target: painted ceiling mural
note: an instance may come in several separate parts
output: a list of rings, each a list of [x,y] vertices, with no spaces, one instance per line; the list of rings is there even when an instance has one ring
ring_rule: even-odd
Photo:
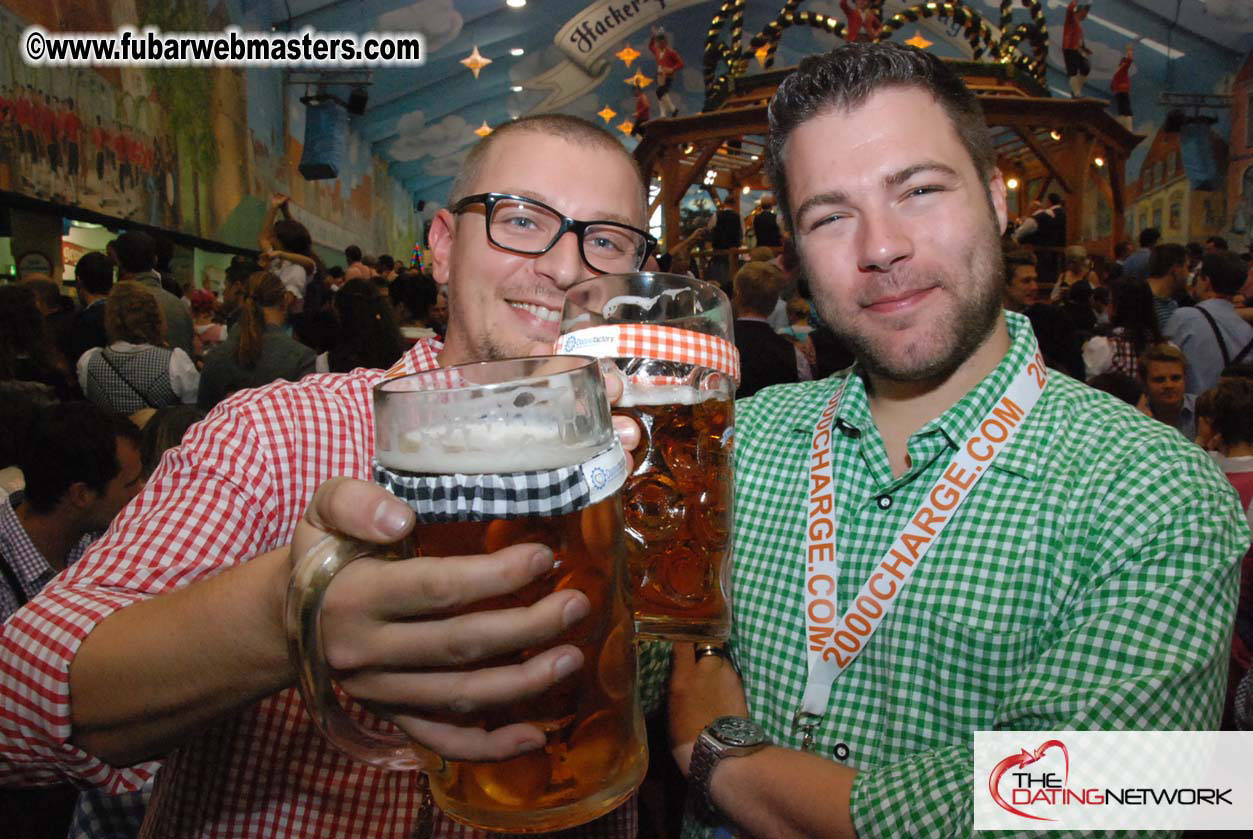
[[[328,226],[322,240],[331,241],[343,218],[372,219],[386,206],[395,223],[378,219],[370,233],[378,241],[404,237],[402,228],[422,201],[426,217],[444,200],[461,160],[482,131],[524,114],[554,109],[603,122],[633,148],[638,139],[631,134],[640,84],[653,117],[660,115],[657,62],[649,48],[650,31],[661,26],[685,64],[673,81],[670,101],[682,115],[700,111],[705,93],[701,59],[709,26],[721,3],[695,0],[531,0],[517,8],[518,0],[173,0],[161,6],[197,8],[200,20],[250,31],[423,32],[428,56],[423,66],[373,68],[364,113],[352,118],[347,164],[337,183],[298,184],[299,176],[278,171],[303,140],[304,116],[300,86],[285,84],[282,70],[258,69],[236,73],[238,91],[220,80],[209,87],[215,103],[237,95],[246,105],[232,123],[243,143],[217,145],[215,167],[229,174],[241,196],[263,194],[270,186],[309,192],[311,213]],[[1083,27],[1092,67],[1082,94],[1111,100],[1110,83],[1127,43],[1137,42],[1130,86],[1135,131],[1152,139],[1166,116],[1161,93],[1226,94],[1253,43],[1253,3],[1248,0],[1094,0]],[[109,28],[157,4],[152,0],[0,0],[14,19],[44,19],[50,29]],[[967,58],[972,53],[958,26],[934,16],[899,26],[893,39],[921,38],[938,55]],[[1066,0],[1038,1],[1048,28],[1047,85],[1054,96],[1070,96],[1061,47]],[[799,25],[785,30],[773,61],[776,68],[794,65],[803,55],[831,48],[838,36]],[[743,13],[746,40],[779,15],[785,0],[749,0]],[[145,96],[141,84],[116,71],[107,80],[139,103],[139,121],[166,119],[169,113],[145,115],[144,102],[161,103],[161,96]],[[791,0],[790,7],[846,20],[838,0]],[[1000,21],[1000,0],[965,0],[991,25]],[[185,168],[184,154],[213,153],[183,139],[164,154]],[[1149,143],[1142,143],[1129,162],[1127,177],[1134,182]],[[884,19],[919,2],[883,0]],[[1217,108],[1215,132],[1227,137],[1230,114]],[[1014,0],[1014,24],[1030,20],[1026,5]],[[12,64],[10,29],[6,27],[3,75]],[[231,133],[210,125],[200,139]],[[247,161],[236,175],[236,153]],[[192,195],[191,211],[204,200]]]

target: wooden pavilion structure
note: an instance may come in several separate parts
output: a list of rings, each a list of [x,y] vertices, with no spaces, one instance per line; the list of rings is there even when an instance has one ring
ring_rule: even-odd
[[[1025,214],[1030,202],[1053,192],[1063,195],[1068,222],[1067,242],[1083,242],[1083,221],[1093,211],[1090,187],[1094,186],[1111,211],[1110,237],[1085,243],[1112,256],[1114,238],[1123,229],[1125,164],[1129,153],[1144,138],[1129,131],[1107,111],[1108,103],[1099,99],[1065,99],[1050,97],[1033,78],[1011,63],[950,62],[977,95],[993,135],[1001,171],[1020,185],[1011,192],[1011,213]],[[668,244],[677,241],[680,229],[680,204],[691,186],[704,186],[712,196],[723,195],[736,207],[743,187],[768,190],[763,171],[768,100],[789,70],[779,70],[737,78],[720,108],[693,115],[649,121],[635,153],[646,173],[659,180],[661,189],[650,211],[663,207],[663,237]]]

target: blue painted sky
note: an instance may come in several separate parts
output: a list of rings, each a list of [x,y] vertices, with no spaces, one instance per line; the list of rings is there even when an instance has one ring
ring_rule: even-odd
[[[613,42],[604,62],[581,76],[583,85],[566,85],[558,96],[544,78],[569,66],[569,59],[553,42],[559,29],[590,4],[585,0],[530,0],[523,9],[508,8],[504,0],[262,0],[230,0],[229,17],[245,28],[314,29],[326,31],[421,31],[426,35],[428,60],[422,67],[375,69],[367,113],[354,119],[351,152],[363,165],[370,151],[387,161],[391,172],[418,200],[442,201],[479,124],[494,125],[537,110],[551,108],[591,118],[606,105],[618,112],[610,127],[631,116],[634,97],[626,79],[638,69],[650,77],[657,72],[647,46],[649,24],[630,32],[626,23],[605,38]],[[1136,131],[1152,136],[1165,115],[1157,99],[1163,91],[1221,93],[1253,44],[1253,1],[1238,0],[1095,0],[1084,30],[1094,66],[1085,95],[1107,98],[1109,82],[1126,42],[1140,37],[1132,82]],[[684,113],[699,111],[704,89],[700,68],[706,32],[718,2],[700,2],[673,9],[681,0],[640,0],[644,11],[669,6],[659,19],[687,64],[674,87]],[[266,84],[250,85],[249,122],[259,139],[278,139],[284,106],[292,135],[300,137],[301,115],[292,98],[260,93]],[[1068,90],[1060,49],[1065,0],[1043,0],[1050,41],[1048,84],[1056,96]],[[784,32],[775,67],[790,66],[807,54],[832,47],[833,36],[797,26]],[[943,23],[932,20],[904,26],[895,37],[905,39],[919,30],[942,56],[969,57],[965,40],[949,36]],[[745,35],[755,34],[778,13],[781,2],[749,2],[745,20]],[[460,63],[475,47],[493,62],[476,77]],[[835,0],[809,0],[800,8],[844,19]],[[971,0],[971,7],[995,25],[999,18],[999,0]],[[612,54],[628,43],[643,55],[628,68]],[[913,4],[886,0],[885,18]],[[1129,166],[1129,178],[1135,178],[1146,141]],[[1025,7],[1015,7],[1014,23],[1029,20]],[[1226,136],[1226,121],[1222,113],[1218,130]]]

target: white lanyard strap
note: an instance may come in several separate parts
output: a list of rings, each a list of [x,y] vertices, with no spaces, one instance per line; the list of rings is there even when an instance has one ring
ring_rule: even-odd
[[[812,719],[808,726],[798,723],[802,716],[821,718],[827,708],[834,680],[852,664],[898,598],[926,552],[938,539],[947,524],[994,460],[1009,444],[1043,392],[1048,373],[1037,347],[989,413],[960,449],[844,612],[837,620],[837,583],[840,563],[836,554],[836,495],[832,472],[834,459],[832,426],[847,380],[825,406],[817,423],[809,458],[805,569],[806,640],[808,679],[797,725],[807,729],[806,742],[812,743]]]

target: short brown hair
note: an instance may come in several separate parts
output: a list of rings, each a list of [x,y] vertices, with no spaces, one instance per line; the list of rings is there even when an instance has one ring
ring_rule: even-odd
[[[995,148],[978,100],[958,75],[936,56],[911,46],[892,42],[872,43],[844,43],[825,54],[804,58],[794,72],[783,81],[769,104],[769,135],[767,143],[766,171],[788,229],[792,229],[792,205],[783,151],[792,132],[805,122],[831,109],[851,110],[860,106],[873,94],[881,89],[917,87],[931,94],[947,115],[980,177],[989,178],[996,166]]]
[[[1217,386],[1199,396],[1195,408],[1197,416],[1208,420],[1214,431],[1221,434],[1225,445],[1253,443],[1253,381],[1237,378],[1221,379]]]
[[[1005,281],[1007,286],[1012,283],[1017,268],[1024,266],[1037,266],[1037,259],[1033,251],[1027,248],[1015,247],[1003,251],[1003,260],[1005,267]]]
[[[453,184],[449,195],[448,204],[453,205],[470,193],[479,174],[488,151],[503,138],[518,132],[531,132],[558,137],[571,143],[597,147],[618,152],[629,164],[638,177],[641,187],[641,207],[647,208],[645,178],[638,161],[626,149],[620,141],[602,127],[581,118],[563,114],[538,114],[524,117],[502,124],[476,143],[469,151]]]
[[[769,315],[774,309],[780,297],[780,292],[785,279],[781,271],[771,263],[758,261],[745,264],[736,274],[733,281],[735,302],[739,309],[738,314]]]
[[[1180,348],[1170,342],[1160,342],[1149,346],[1141,355],[1139,363],[1141,374],[1147,375],[1148,365],[1153,362],[1164,363],[1177,363],[1187,370],[1187,358]]]
[[[145,286],[133,281],[123,281],[115,284],[108,296],[104,315],[106,332],[111,341],[125,341],[138,344],[145,343],[160,346],[164,345],[166,328],[160,308],[155,297]]]

